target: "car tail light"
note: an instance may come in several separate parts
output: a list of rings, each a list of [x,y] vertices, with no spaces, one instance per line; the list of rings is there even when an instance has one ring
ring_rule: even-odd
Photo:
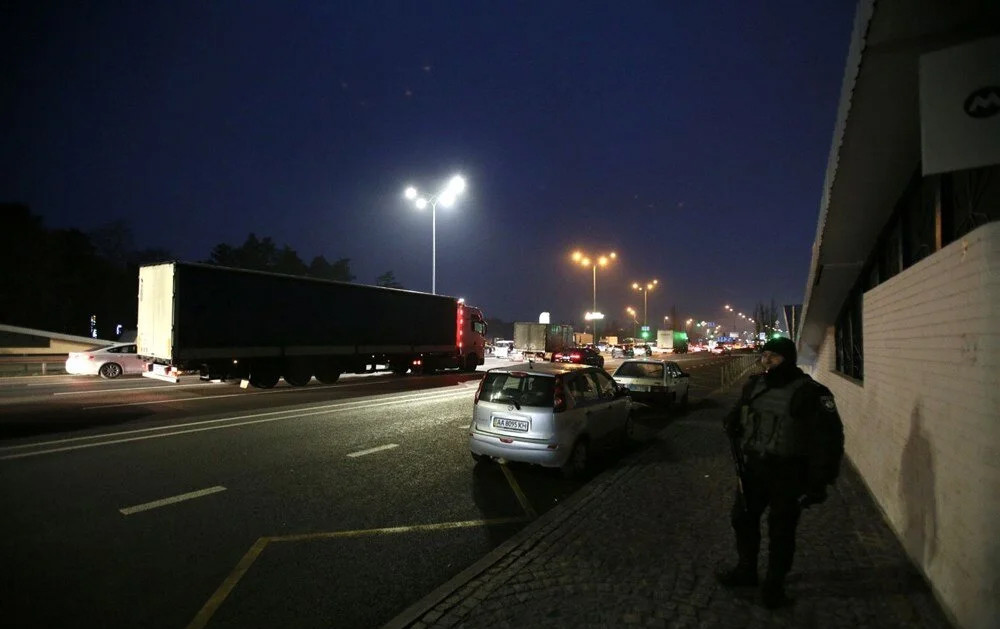
[[[485,378],[481,379],[476,391],[474,398],[474,404],[478,404],[483,388],[484,388]]]
[[[561,359],[563,355],[561,352],[557,352],[553,357],[553,360],[557,360]]]
[[[562,378],[557,378],[555,384],[553,398],[553,412],[560,412],[566,410],[566,401]]]
[[[579,361],[581,358],[581,354],[579,353],[574,352],[571,356],[572,361]]]

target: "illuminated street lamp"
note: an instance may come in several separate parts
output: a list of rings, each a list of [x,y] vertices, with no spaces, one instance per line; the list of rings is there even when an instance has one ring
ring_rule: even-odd
[[[465,190],[466,183],[463,177],[455,174],[448,182],[444,188],[436,194],[429,196],[422,195],[414,186],[407,187],[404,192],[404,197],[413,202],[417,210],[424,210],[429,204],[432,210],[432,294],[436,294],[436,208],[439,202],[445,209],[454,206],[458,196]]]
[[[639,324],[636,318],[637,312],[631,307],[626,307],[626,312],[631,316],[634,323],[634,333],[632,338],[635,339],[638,337],[638,326]]]
[[[642,292],[644,301],[644,311],[643,326],[648,326],[647,313],[647,295],[650,289],[651,290],[658,284],[658,280],[654,279],[644,285],[635,282],[631,285],[633,289]]]
[[[733,310],[729,305],[725,305],[724,308],[726,310],[733,314],[733,331],[735,334],[736,324],[736,311]]]
[[[596,256],[590,256],[578,250],[571,253],[571,258],[573,262],[584,267],[591,267],[593,276],[593,308],[592,312],[597,312],[596,301],[596,271],[598,266],[605,267],[617,258],[616,253],[600,254]],[[594,343],[598,342],[596,319],[593,327],[594,337]]]

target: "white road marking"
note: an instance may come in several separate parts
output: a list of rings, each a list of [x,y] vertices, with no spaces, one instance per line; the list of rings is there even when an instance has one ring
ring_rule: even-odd
[[[235,427],[313,416],[339,411],[347,411],[403,404],[414,404],[462,399],[471,395],[471,391],[448,390],[431,394],[412,395],[377,402],[359,401],[344,402],[306,409],[274,411],[170,426],[155,427],[135,430],[19,445],[0,448],[0,454],[20,449],[41,447],[84,440],[104,439],[121,435],[133,435],[154,431],[171,431],[160,434],[153,434],[111,439],[103,441],[58,447],[35,451],[0,455],[0,461],[115,444],[132,442]],[[198,426],[194,428],[176,430],[190,426]],[[205,425],[219,423],[223,425]],[[266,416],[279,415],[275,417]]]
[[[213,382],[207,383],[180,385],[172,385],[168,384],[160,385],[137,387],[126,387],[102,389],[84,391],[62,392],[55,392],[50,395],[57,396],[86,395],[125,392],[147,390],[174,390],[184,388],[190,388],[207,386],[211,384],[222,384],[224,383]]]
[[[222,486],[214,486],[209,488],[179,495],[154,501],[120,509],[118,510],[124,515],[130,515],[141,512],[205,496],[227,490]]]
[[[387,444],[385,445],[371,448],[364,450],[351,453],[347,454],[347,457],[352,458],[363,456],[377,452],[395,448],[398,447],[398,444]]]

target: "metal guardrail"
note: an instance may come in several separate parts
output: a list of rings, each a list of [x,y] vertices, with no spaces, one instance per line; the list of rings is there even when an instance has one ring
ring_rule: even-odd
[[[725,389],[740,381],[751,372],[758,373],[762,371],[759,354],[749,354],[738,356],[721,367],[720,380],[720,387]]]
[[[45,356],[0,356],[0,377],[39,375],[65,374],[65,363],[68,355],[47,355]]]

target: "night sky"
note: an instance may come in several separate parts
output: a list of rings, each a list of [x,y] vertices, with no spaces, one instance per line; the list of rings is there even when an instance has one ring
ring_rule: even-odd
[[[407,289],[431,290],[431,218],[402,199],[405,185],[434,190],[458,171],[468,180],[466,192],[453,209],[437,209],[437,289],[441,293],[464,297],[491,317],[533,321],[545,309],[557,320],[579,325],[592,300],[592,272],[569,261],[573,248],[619,254],[615,265],[597,272],[598,309],[623,322],[625,306],[643,307],[630,282],[659,279],[648,303],[650,324],[657,325],[673,306],[700,319],[723,319],[725,303],[747,312],[758,302],[802,303],[854,12],[852,2],[521,2],[233,1],[2,2],[3,71],[0,75],[0,201],[25,203],[51,227],[95,228],[119,218],[130,222],[138,247],[165,247],[179,259],[202,260],[220,241],[240,245],[251,231],[295,248],[306,263],[315,255],[349,259],[357,282],[369,283],[389,269]]]

